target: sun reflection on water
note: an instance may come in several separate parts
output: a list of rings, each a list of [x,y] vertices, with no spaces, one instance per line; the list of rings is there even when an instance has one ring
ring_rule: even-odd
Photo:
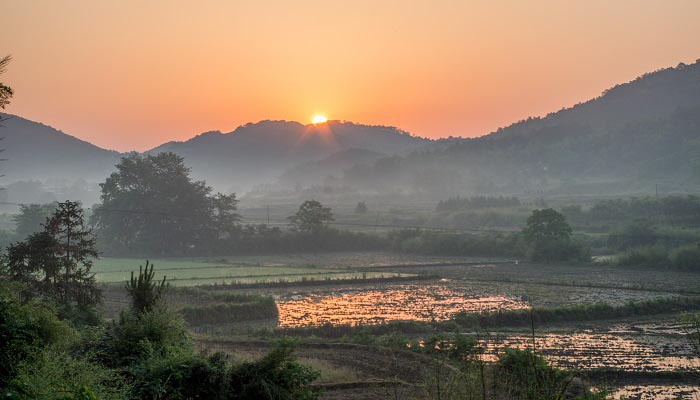
[[[349,290],[341,292],[320,294],[314,293],[301,296],[293,296],[278,300],[279,320],[279,327],[293,327],[329,324],[339,325],[346,324],[350,325],[380,323],[398,320],[418,320],[423,321],[446,320],[459,311],[474,312],[520,309],[529,307],[525,302],[502,296],[475,296],[443,286],[429,286],[407,285],[388,289]]]

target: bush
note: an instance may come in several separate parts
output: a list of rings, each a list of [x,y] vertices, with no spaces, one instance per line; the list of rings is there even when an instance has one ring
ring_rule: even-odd
[[[319,394],[308,385],[319,377],[319,373],[298,363],[294,358],[294,349],[293,342],[286,340],[280,340],[269,354],[260,360],[253,362],[246,362],[234,367],[231,371],[228,400],[255,400],[259,399],[280,400],[313,400],[318,398]]]
[[[139,313],[133,312],[123,312],[120,316],[119,321],[113,324],[107,329],[100,346],[106,362],[114,366],[123,366],[139,362],[145,357],[151,357],[155,354],[164,353],[170,348],[175,347],[192,351],[192,344],[181,316],[161,306]]]
[[[671,264],[674,268],[686,270],[700,271],[700,247],[696,246],[687,246],[676,249],[671,253],[670,260]]]
[[[629,250],[622,255],[615,258],[613,263],[618,266],[632,266],[655,267],[668,267],[669,261],[667,251],[663,248],[656,246],[651,247],[642,247]]]
[[[45,351],[37,351],[18,365],[18,374],[12,381],[5,396],[12,399],[74,400],[108,400],[127,399],[127,387],[119,376],[115,372],[85,358],[76,357],[64,351],[53,349],[49,349]]]
[[[570,240],[561,240],[551,239],[533,242],[528,252],[528,258],[533,261],[542,262],[575,261],[586,262],[590,261],[591,256],[590,249],[579,242]]]
[[[25,360],[34,352],[49,346],[68,345],[77,336],[74,330],[66,323],[58,319],[55,310],[46,304],[35,302],[23,305],[13,300],[13,295],[8,291],[0,291],[0,388],[8,382],[16,375],[18,366],[21,362]]]
[[[225,399],[228,391],[227,380],[228,365],[224,356],[219,353],[208,358],[196,355],[186,349],[170,348],[163,352],[155,352],[148,355],[140,362],[130,368],[135,380],[132,394],[132,398],[143,399]]]

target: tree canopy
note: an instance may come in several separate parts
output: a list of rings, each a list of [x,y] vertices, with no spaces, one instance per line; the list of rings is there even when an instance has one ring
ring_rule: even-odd
[[[308,200],[301,204],[298,211],[292,216],[288,217],[295,229],[307,233],[317,233],[325,227],[329,223],[334,221],[333,213],[331,209],[322,205],[321,203],[315,200]]]
[[[122,159],[114,173],[101,184],[101,203],[94,207],[93,221],[99,231],[106,251],[127,254],[179,255],[205,252],[207,247],[217,240],[231,235],[239,218],[236,209],[238,201],[235,195],[212,194],[212,189],[205,182],[192,180],[189,169],[184,164],[183,158],[173,153],[160,153],[156,155],[143,155],[133,154]]]
[[[548,208],[549,209],[534,210],[531,215],[527,220],[526,226],[523,232],[525,239],[531,242],[538,242],[550,240],[569,240],[572,230],[565,217],[554,209]]]

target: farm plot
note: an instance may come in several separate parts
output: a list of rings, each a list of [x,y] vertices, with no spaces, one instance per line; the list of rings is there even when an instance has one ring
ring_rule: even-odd
[[[158,277],[166,276],[170,283],[177,286],[187,286],[221,284],[242,283],[277,282],[283,281],[290,282],[309,280],[331,280],[387,277],[401,276],[406,274],[379,271],[375,272],[356,272],[350,269],[320,268],[313,266],[258,265],[234,263],[226,260],[211,261],[204,259],[171,259],[167,260],[153,260]],[[122,283],[128,280],[132,271],[137,270],[139,265],[143,265],[145,261],[138,259],[125,259],[105,258],[96,261],[94,269],[98,281],[102,283]]]
[[[514,298],[490,295],[480,296],[445,285],[395,285],[387,287],[368,287],[356,290],[348,290],[285,296],[278,299],[279,327],[293,327],[328,324],[339,325],[353,325],[373,323],[380,323],[397,320],[412,320],[427,321],[448,319],[459,311],[474,312],[520,309],[529,307],[526,303]]]

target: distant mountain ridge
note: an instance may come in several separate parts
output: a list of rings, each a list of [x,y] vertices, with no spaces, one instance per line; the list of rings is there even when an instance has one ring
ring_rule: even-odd
[[[287,170],[299,165],[321,160],[334,154],[352,149],[361,149],[388,154],[405,154],[431,143],[431,140],[413,136],[394,127],[361,125],[350,122],[332,121],[326,123],[304,125],[297,122],[285,121],[261,121],[243,125],[228,133],[222,133],[218,131],[204,133],[184,142],[170,142],[152,149],[148,153],[155,153],[167,151],[183,156],[195,175],[215,184],[220,187],[247,188],[259,183],[273,181]]]
[[[3,139],[0,143],[0,147],[4,149],[3,156],[6,160],[0,166],[6,182],[11,181],[37,179],[46,180],[56,179],[74,180],[80,178],[88,180],[102,180],[111,172],[122,154],[117,152],[104,149],[69,135],[49,126],[14,115],[6,114],[0,114],[4,119],[0,128],[0,135]]]
[[[146,153],[171,151],[181,155],[197,179],[203,179],[220,190],[242,193],[256,185],[277,182],[288,187],[296,185],[337,185],[346,190],[381,193],[410,192],[441,197],[474,193],[520,193],[639,192],[659,181],[687,188],[700,183],[700,62],[658,70],[605,91],[601,96],[540,118],[528,118],[479,138],[432,140],[411,135],[397,128],[336,121],[316,125],[287,121],[263,121],[242,125],[231,132],[209,131],[185,141],[164,143]],[[47,126],[8,114],[8,119],[0,130],[8,161],[0,166],[6,175],[5,181],[36,179],[83,179],[100,182],[111,172],[122,154],[103,149]]]
[[[539,118],[529,118],[478,138],[460,140],[445,146],[436,146],[430,151],[413,154],[403,158],[390,158],[379,160],[369,167],[358,167],[346,171],[344,183],[368,190],[409,190],[422,193],[437,192],[455,195],[470,193],[549,193],[643,192],[654,186],[654,181],[662,180],[668,187],[678,190],[700,183],[700,60],[692,65],[683,64],[646,74],[628,83],[617,85],[596,98]]]

